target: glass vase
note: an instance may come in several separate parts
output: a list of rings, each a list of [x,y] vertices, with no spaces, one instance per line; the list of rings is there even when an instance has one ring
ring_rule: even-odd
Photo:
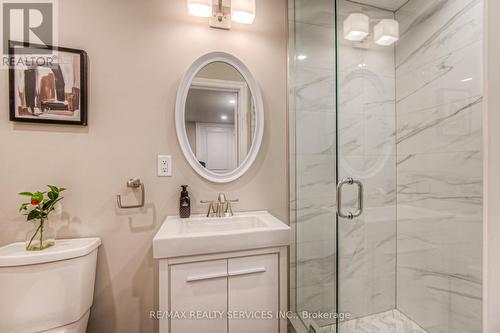
[[[52,246],[55,244],[55,230],[51,227],[50,227],[48,219],[39,219],[33,221],[33,230],[27,233],[26,240],[26,251],[38,251],[43,250]]]

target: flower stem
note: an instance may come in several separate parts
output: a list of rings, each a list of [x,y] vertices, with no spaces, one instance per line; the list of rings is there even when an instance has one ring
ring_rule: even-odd
[[[40,250],[43,249],[43,237],[44,225],[44,221],[42,218],[40,221],[40,242],[39,246]]]
[[[40,229],[42,227],[42,223],[40,223],[40,224],[31,238],[27,246],[27,249],[29,249],[32,243],[32,242]]]

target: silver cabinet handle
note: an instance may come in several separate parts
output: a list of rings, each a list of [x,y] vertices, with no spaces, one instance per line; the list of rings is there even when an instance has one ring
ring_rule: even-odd
[[[252,268],[234,271],[230,271],[228,275],[231,276],[247,275],[251,274],[267,272],[265,267],[255,267],[257,268]]]
[[[228,272],[223,272],[211,273],[196,275],[188,276],[186,279],[187,282],[201,281],[204,280],[214,279],[232,276],[236,276],[253,274],[266,272],[266,268],[264,267],[255,267],[257,268],[252,268],[234,271]]]
[[[186,279],[187,282],[191,282],[205,280],[221,278],[229,276],[227,272],[220,272],[218,273],[211,273],[198,275],[188,276]]]
[[[358,180],[348,177],[339,182],[337,186],[337,212],[338,216],[342,218],[353,219],[360,216],[363,212],[363,184]],[[342,190],[344,185],[352,185],[354,184],[358,186],[358,205],[357,209],[353,214],[352,212],[344,213],[342,211]]]

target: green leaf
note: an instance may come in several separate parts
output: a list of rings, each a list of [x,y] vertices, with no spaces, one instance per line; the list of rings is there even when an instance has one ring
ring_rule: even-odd
[[[49,199],[53,200],[57,199],[58,195],[58,193],[56,192],[48,192],[48,195]]]
[[[51,185],[47,185],[50,189],[52,192],[57,193],[59,192],[59,188],[57,186]]]
[[[52,185],[47,185],[51,190],[51,191],[55,193],[59,193],[67,189],[65,188],[60,188],[56,186]]]
[[[53,210],[56,203],[63,199],[63,197],[60,197],[55,200],[51,200],[50,203],[43,205],[43,210],[46,211],[47,211],[47,213],[51,212]]]
[[[48,200],[50,201],[45,202],[42,207],[43,210],[47,210],[53,202],[53,200]]]
[[[19,211],[21,211],[26,210],[29,203],[25,203],[21,204]]]
[[[40,202],[43,200],[43,196],[45,192],[37,192],[32,195],[32,199],[34,199]]]
[[[18,195],[27,196],[31,196],[29,197],[33,196],[33,193],[29,192],[21,192],[17,194],[20,194]]]
[[[36,209],[29,212],[29,213],[27,217],[28,222],[29,221],[40,217],[41,215],[41,213],[37,210]]]

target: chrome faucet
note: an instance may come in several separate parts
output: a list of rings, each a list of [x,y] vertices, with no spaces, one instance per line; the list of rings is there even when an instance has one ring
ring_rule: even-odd
[[[217,201],[201,201],[201,203],[208,203],[209,207],[206,216],[209,217],[229,217],[234,215],[231,205],[231,203],[240,201],[238,199],[232,200],[227,200],[225,193],[219,193]]]

